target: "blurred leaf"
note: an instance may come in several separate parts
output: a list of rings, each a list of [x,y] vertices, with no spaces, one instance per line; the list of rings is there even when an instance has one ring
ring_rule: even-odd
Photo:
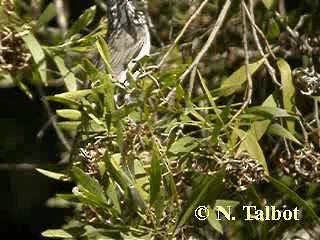
[[[106,69],[109,74],[112,74],[113,72],[113,71],[110,64],[110,56],[108,46],[106,42],[103,38],[103,37],[98,35],[96,45],[99,52],[105,64]]]
[[[175,154],[183,153],[187,153],[191,151],[200,145],[199,144],[197,140],[198,139],[191,137],[187,136],[179,139],[172,144],[169,150],[171,152]]]
[[[6,88],[11,87],[15,84],[13,78],[12,80],[12,76],[10,74],[6,73],[1,73],[0,71],[0,88]],[[32,95],[28,96],[28,97],[32,97],[30,96]]]
[[[291,115],[284,109],[274,107],[264,106],[257,106],[255,107],[251,107],[247,109],[247,112],[250,113],[261,114],[265,114],[269,115],[273,118],[282,117],[291,117]]]
[[[271,9],[271,7],[275,4],[276,0],[262,0],[263,3],[267,9]]]
[[[35,29],[38,29],[46,24],[55,17],[57,13],[56,12],[56,8],[54,4],[52,3],[50,3],[46,8],[38,19],[37,24],[36,23]]]
[[[227,210],[229,206],[231,208],[231,212],[238,204],[239,206],[239,202],[238,201],[226,200],[218,199],[216,201],[214,209],[213,209],[209,207],[209,212],[208,221],[211,226],[220,233],[223,234],[223,230],[222,225],[220,220],[217,220],[216,211],[216,206],[222,207]]]
[[[103,190],[101,186],[97,180],[89,176],[79,168],[77,167],[72,167],[71,172],[71,174],[74,180],[84,188],[95,196],[99,201],[103,203],[107,203],[107,202],[104,191]]]
[[[222,119],[220,117],[221,110],[218,109],[215,103],[215,101],[209,90],[206,85],[205,81],[199,71],[197,71],[198,73],[199,78],[203,89],[204,89],[205,93],[206,94],[209,101],[211,105],[212,106],[215,113],[221,122],[222,123],[223,123]]]
[[[268,129],[268,133],[282,137],[283,137],[297,143],[301,145],[301,143],[294,137],[292,133],[280,125],[281,124],[276,123],[274,124],[272,124]]]
[[[216,95],[228,96],[241,89],[243,83],[247,82],[246,70],[245,66],[242,66],[230,76],[230,77],[223,81],[219,89],[215,90],[217,91]],[[254,63],[250,64],[249,63],[248,70],[250,75],[253,75],[259,68],[264,62],[266,60],[263,58],[258,61]]]
[[[292,202],[304,209],[305,209],[307,214],[314,220],[319,224],[320,224],[320,219],[314,211],[305,200],[304,200],[295,192],[288,187],[283,183],[270,176],[266,176],[269,181],[281,192],[287,195]]]
[[[117,194],[116,190],[116,186],[113,182],[112,179],[109,183],[108,187],[106,192],[108,197],[110,198],[114,206],[114,207],[118,214],[121,214],[121,208],[119,200]]]
[[[37,171],[42,174],[50,178],[57,180],[68,181],[70,180],[69,176],[66,175],[61,173],[53,172],[51,171],[38,168],[36,168]]]
[[[61,110],[57,110],[56,112],[59,117],[65,118],[71,120],[79,120],[81,119],[81,115],[82,115],[80,111],[71,109],[59,109]]]
[[[268,172],[268,167],[262,150],[257,140],[252,133],[248,132],[246,132],[240,129],[234,128],[234,132],[239,136],[242,142],[239,148],[240,149],[244,151],[247,151],[251,158],[258,160],[263,167],[264,167],[265,173],[266,175],[270,174]]]
[[[202,204],[206,205],[208,204],[202,202],[207,198],[207,194],[213,192],[217,195],[219,194],[220,190],[220,188],[223,183],[224,172],[220,171],[213,176],[208,176],[204,177],[202,182],[198,185],[197,189],[194,189],[193,194],[186,206],[186,210],[182,212],[182,216],[181,217],[177,223],[177,227],[180,227],[186,223],[189,218],[193,215],[196,208]],[[210,195],[210,201],[215,201],[214,196]]]
[[[87,89],[83,89],[85,90],[72,91],[54,95],[55,96],[51,96],[45,97],[49,100],[55,101],[69,105],[74,106],[79,106],[81,102],[81,99],[87,96],[92,93],[90,92],[93,90]]]
[[[84,11],[84,12],[70,28],[67,33],[65,39],[69,38],[79,32],[90,24],[93,20],[95,16],[96,12],[96,7],[95,5]]]
[[[282,88],[283,100],[283,104],[285,109],[289,112],[294,112],[295,110],[295,85],[294,87],[291,71],[291,69],[287,62],[283,59],[279,59],[277,63],[280,71],[281,77],[281,82],[283,86]],[[294,120],[287,120],[287,126],[289,131],[293,134],[294,134],[295,130],[295,124]]]
[[[214,211],[213,209],[209,207],[208,210],[209,208],[209,215],[207,219],[210,225],[217,231],[221,234],[223,234],[223,228],[221,222],[222,221],[217,220],[215,209]]]
[[[281,33],[280,28],[277,22],[272,18],[269,21],[269,23],[267,35],[268,40],[273,41],[278,39],[280,34]]]
[[[51,238],[70,238],[74,237],[67,232],[61,229],[48,229],[50,230],[45,230],[47,231],[42,232],[42,236],[44,237]]]
[[[55,62],[61,74],[61,77],[63,77],[65,84],[69,92],[70,91],[76,91],[77,89],[77,82],[76,78],[72,72],[65,66],[64,61],[61,57],[57,56],[56,55],[53,59]]]
[[[27,34],[22,36],[22,38],[30,51],[33,58],[36,64],[37,68],[37,70],[44,85],[47,86],[47,65],[45,57],[45,54],[40,44],[31,32],[30,32]]]
[[[76,131],[80,125],[81,123],[81,121],[61,121],[57,123],[57,125],[61,130],[70,131]]]
[[[152,152],[152,156],[150,174],[150,204],[152,205],[159,196],[161,184],[161,175],[160,156],[160,152],[156,142],[154,140]]]

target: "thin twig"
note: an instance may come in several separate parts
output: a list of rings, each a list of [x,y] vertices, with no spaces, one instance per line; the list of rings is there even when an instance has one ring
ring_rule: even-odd
[[[320,125],[319,112],[318,101],[319,97],[314,97],[314,113],[317,126],[318,143],[319,148],[320,146]]]
[[[274,69],[269,62],[262,48],[259,38],[257,34],[256,28],[252,25],[251,26],[255,44],[259,51],[261,56],[265,59],[264,64],[266,67],[274,83],[278,85],[279,87],[283,87],[282,86],[280,82],[279,83],[275,75],[275,71]],[[249,0],[250,11],[253,22],[255,25],[254,9],[253,4],[253,0]]]
[[[66,139],[64,135],[57,125],[56,117],[53,113],[51,108],[47,100],[46,100],[44,92],[41,86],[40,87],[39,85],[38,90],[42,98],[42,101],[45,108],[46,109],[53,127],[55,130],[57,134],[57,135],[61,142],[68,151],[69,152],[71,151],[71,147],[67,140]]]
[[[249,11],[244,2],[242,2],[242,6],[246,14],[247,15],[250,22],[254,27],[261,37],[265,43],[266,47],[268,50],[268,51],[272,57],[276,60],[277,59],[273,52],[271,47],[265,35],[261,29],[257,26]]]
[[[231,0],[226,0],[226,1],[222,9],[214,26],[209,37],[208,38],[206,42],[196,57],[193,62],[183,74],[179,77],[180,83],[185,79],[185,78],[193,69],[193,68],[197,66],[204,55],[212,44],[216,37],[218,32],[221,27],[224,20],[231,5]]]
[[[187,22],[185,24],[183,28],[178,35],[168,50],[162,58],[158,65],[158,67],[159,69],[162,65],[164,63],[171,52],[175,47],[182,37],[190,25],[196,17],[197,17],[208,2],[208,0],[204,0],[197,9],[191,16]]]
[[[236,119],[244,110],[249,104],[251,100],[252,94],[252,87],[253,89],[252,79],[248,68],[249,64],[248,45],[247,32],[248,32],[246,19],[244,7],[244,0],[243,0],[241,6],[242,23],[243,31],[243,43],[245,55],[245,69],[248,83],[247,88],[247,96],[241,107],[231,119],[227,124],[228,125]]]

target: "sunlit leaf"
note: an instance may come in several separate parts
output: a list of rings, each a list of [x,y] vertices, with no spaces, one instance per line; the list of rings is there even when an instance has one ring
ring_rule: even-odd
[[[280,71],[281,77],[281,82],[283,86],[282,88],[283,100],[283,105],[285,109],[289,112],[293,112],[295,109],[295,85],[294,87],[291,71],[291,69],[289,65],[284,59],[280,59],[277,63]],[[292,120],[287,120],[287,122],[288,130],[292,133],[294,133],[295,129],[295,124],[294,120],[290,119]]]
[[[55,172],[43,169],[37,168],[36,169],[37,171],[42,174],[48,177],[56,180],[69,181],[70,179],[67,175],[60,173]]]
[[[44,237],[51,238],[72,238],[73,236],[64,230],[60,229],[48,229],[50,230],[45,230],[47,231],[42,232],[42,236]]]
[[[240,138],[242,142],[239,148],[244,151],[247,151],[250,156],[254,159],[258,160],[260,163],[264,168],[266,174],[268,174],[268,169],[266,161],[262,150],[257,140],[253,134],[249,132],[246,132],[240,129],[235,128],[234,131]]]
[[[156,142],[153,143],[152,156],[150,174],[150,204],[152,205],[158,197],[160,192],[161,182],[161,175],[160,156],[160,152]]]
[[[66,86],[69,92],[70,91],[76,91],[77,89],[77,81],[75,76],[72,71],[71,71],[65,66],[64,61],[61,57],[57,56],[56,56],[53,58],[61,74],[61,76],[64,80]]]
[[[31,32],[30,32],[27,34],[22,36],[22,38],[30,51],[37,68],[39,74],[43,84],[46,85],[47,85],[47,65],[45,57],[45,54],[40,44]]]
[[[228,96],[241,89],[243,83],[247,82],[246,67],[242,66],[229,77],[225,80],[222,83],[220,87],[217,91],[218,96],[219,95]],[[264,62],[265,61],[264,59],[260,59],[260,60],[256,62],[251,64],[248,66],[248,70],[250,75],[254,74]]]

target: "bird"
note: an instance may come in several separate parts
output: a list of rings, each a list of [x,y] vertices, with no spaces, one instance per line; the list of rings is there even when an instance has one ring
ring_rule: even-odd
[[[108,43],[112,71],[115,77],[121,85],[125,88],[129,86],[127,75],[128,70],[132,70],[136,65],[137,61],[150,54],[151,46],[150,34],[145,16],[143,12],[137,9],[137,0],[106,0],[107,10],[108,30],[106,39],[107,45]]]

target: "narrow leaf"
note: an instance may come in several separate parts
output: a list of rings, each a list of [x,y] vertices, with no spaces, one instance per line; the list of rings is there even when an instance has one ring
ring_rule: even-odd
[[[69,38],[75,34],[79,32],[86,27],[93,21],[96,11],[96,6],[92,6],[86,10],[85,11],[71,27],[67,33],[65,38]]]
[[[60,72],[62,77],[63,77],[66,87],[68,91],[76,91],[77,89],[77,81],[75,75],[65,66],[64,61],[61,57],[57,56],[56,55],[53,59],[55,62]]]
[[[154,142],[153,145],[152,154],[150,180],[150,204],[153,205],[153,204],[158,197],[160,192],[161,182],[161,176],[160,157],[160,152],[156,142]]]
[[[57,15],[55,14],[57,14],[55,5],[52,3],[50,3],[46,8],[38,19],[37,23],[35,28],[38,29],[46,24],[52,19]]]
[[[38,168],[36,168],[37,171],[42,174],[48,177],[56,180],[69,181],[70,178],[67,175],[60,173],[50,171]]]
[[[33,58],[36,64],[38,72],[42,81],[44,85],[47,85],[47,65],[45,57],[45,54],[41,46],[37,40],[31,32],[30,32],[27,34],[22,36],[22,38],[30,51]]]
[[[51,238],[72,238],[73,236],[64,230],[60,229],[48,229],[50,230],[45,230],[47,231],[42,232],[42,236],[44,237]]]
[[[293,135],[292,133],[279,124],[277,123],[273,124],[268,128],[268,133],[282,137],[286,138],[299,144],[301,144]]]
[[[283,100],[283,105],[285,109],[289,112],[293,112],[295,109],[295,88],[293,82],[291,71],[291,69],[289,65],[284,59],[280,59],[277,63],[280,71],[281,77],[281,82],[283,86],[282,90]],[[290,119],[287,120],[287,124],[288,130],[292,133],[294,133],[295,129],[295,124],[294,120]]]
[[[222,82],[221,86],[218,90],[218,95],[228,96],[241,89],[242,84],[246,82],[247,81],[246,70],[245,66],[242,66],[236,71],[228,78]],[[248,69],[250,75],[253,75],[265,61],[264,58],[256,62],[251,64],[249,64]]]
[[[283,183],[270,176],[266,176],[269,181],[281,192],[287,195],[291,201],[295,203],[297,205],[305,209],[308,215],[319,224],[320,224],[320,219],[315,212],[309,205],[306,201],[302,199],[299,195],[288,187]]]

